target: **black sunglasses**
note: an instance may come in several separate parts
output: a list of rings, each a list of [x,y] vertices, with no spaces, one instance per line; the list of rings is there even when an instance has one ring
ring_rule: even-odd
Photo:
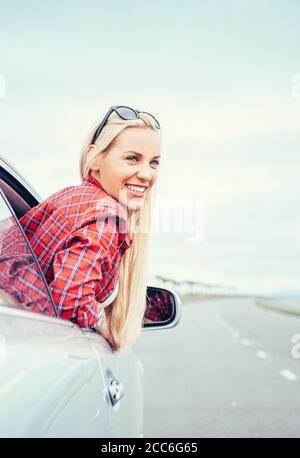
[[[155,123],[155,127],[160,130],[160,125],[158,121],[154,116],[147,112],[136,110],[132,108],[125,106],[112,106],[104,117],[100,124],[95,132],[95,133],[90,144],[94,144],[100,134],[110,115],[114,112],[116,112],[121,119],[126,120],[134,120],[139,118],[139,113],[145,113],[149,115],[154,119]]]

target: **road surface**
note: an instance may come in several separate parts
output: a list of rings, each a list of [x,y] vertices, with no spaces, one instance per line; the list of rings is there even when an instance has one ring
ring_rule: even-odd
[[[144,386],[145,408],[144,437],[170,437],[300,437],[300,358],[295,358],[292,352],[294,345],[291,340],[293,335],[300,334],[300,318],[256,306],[253,298],[222,298],[183,304],[181,321],[176,328],[163,331],[145,331],[133,347],[144,366]]]

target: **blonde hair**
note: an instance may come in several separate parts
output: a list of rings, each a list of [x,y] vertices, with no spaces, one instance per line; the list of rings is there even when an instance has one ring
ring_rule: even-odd
[[[127,229],[133,241],[131,246],[123,255],[120,266],[118,294],[113,302],[105,308],[106,317],[118,351],[137,339],[141,332],[146,304],[146,298],[148,263],[148,255],[151,223],[153,190],[151,189],[146,191],[143,208],[138,211],[128,212]],[[95,158],[102,154],[107,153],[119,134],[125,129],[132,127],[150,128],[156,130],[160,138],[160,130],[156,129],[153,118],[145,113],[140,113],[138,119],[127,121],[120,118],[114,111],[95,142],[96,149],[91,153],[87,154],[87,149],[101,120],[96,122],[88,134],[84,142],[80,162],[80,169],[81,179],[84,180],[91,172],[90,168]]]

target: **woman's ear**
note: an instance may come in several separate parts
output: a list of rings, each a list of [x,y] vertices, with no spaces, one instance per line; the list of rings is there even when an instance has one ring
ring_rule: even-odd
[[[91,144],[87,146],[86,151],[87,156],[93,156],[93,154],[97,148],[96,149],[96,145],[92,144]],[[94,171],[98,171],[99,170],[99,166],[97,164],[98,161],[97,160],[98,158],[96,157],[92,162],[90,166],[90,169]]]
[[[87,146],[85,151],[86,153],[86,154],[90,155],[88,154],[92,154],[92,153],[96,148],[97,147],[93,144],[91,144]]]

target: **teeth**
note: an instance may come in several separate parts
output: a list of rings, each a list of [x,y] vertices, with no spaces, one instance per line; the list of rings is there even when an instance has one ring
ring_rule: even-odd
[[[144,192],[146,188],[144,187],[142,188],[134,186],[126,185],[129,189],[135,192],[142,193]]]

